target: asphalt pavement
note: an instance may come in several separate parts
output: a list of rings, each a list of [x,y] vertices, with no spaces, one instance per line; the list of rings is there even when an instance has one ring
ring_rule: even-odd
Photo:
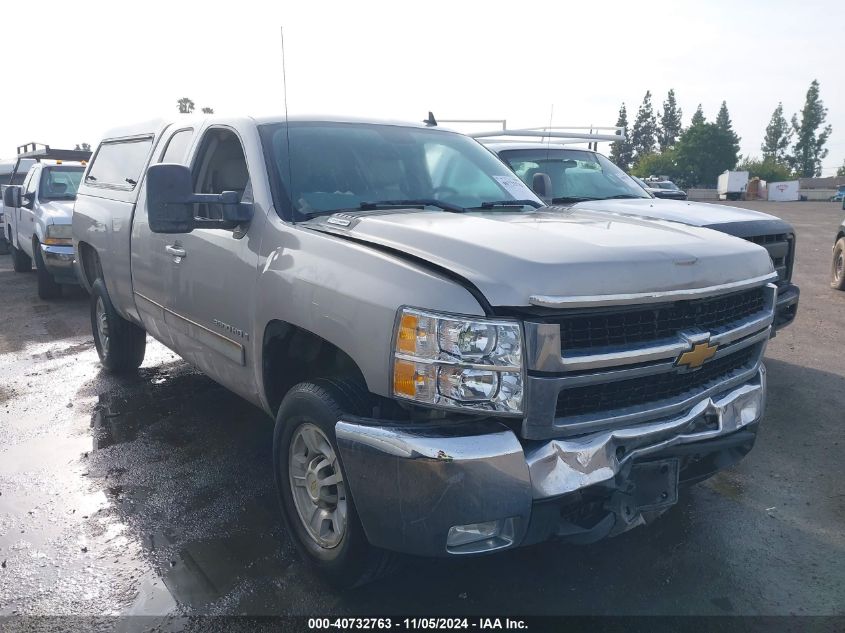
[[[771,341],[767,354],[769,398],[757,445],[744,462],[687,491],[678,504],[653,525],[587,547],[549,543],[488,557],[458,560],[410,560],[395,576],[340,594],[322,583],[297,559],[279,519],[271,466],[272,423],[265,414],[211,381],[152,340],[142,369],[131,377],[115,378],[101,372],[91,336],[88,298],[80,289],[50,303],[37,299],[35,274],[12,273],[10,257],[0,255],[0,615],[21,614],[252,614],[659,614],[772,615],[845,614],[845,527],[845,294],[828,286],[832,239],[844,213],[833,203],[739,203],[783,217],[794,224],[799,235],[795,279],[802,291],[797,321]]]

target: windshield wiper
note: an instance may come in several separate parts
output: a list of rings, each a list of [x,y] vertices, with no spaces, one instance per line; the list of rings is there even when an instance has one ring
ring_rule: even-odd
[[[384,209],[416,207],[421,208],[428,206],[433,206],[446,211],[458,213],[467,210],[463,207],[435,199],[408,199],[406,200],[386,200],[370,202],[362,202],[358,205],[358,209],[365,211]]]
[[[433,199],[409,199],[407,200],[384,200],[371,202],[367,201],[359,203],[357,207],[349,207],[320,211],[306,212],[308,213],[298,212],[307,220],[319,217],[345,212],[383,210],[410,208],[423,209],[428,206],[436,207],[448,212],[461,213],[465,211],[465,208],[442,201]]]
[[[524,199],[526,200],[502,200],[482,202],[479,206],[470,208],[491,209],[497,207],[519,207],[530,206],[537,209],[543,205],[535,200]]]
[[[600,200],[601,198],[590,197],[580,196],[564,196],[552,198],[551,202],[554,204],[571,202],[572,203],[582,202],[585,201]]]

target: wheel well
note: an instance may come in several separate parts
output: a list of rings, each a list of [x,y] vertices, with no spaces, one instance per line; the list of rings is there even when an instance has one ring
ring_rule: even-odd
[[[91,246],[84,242],[79,242],[77,248],[80,259],[80,268],[84,277],[84,281],[90,290],[94,283],[99,278],[103,278],[103,274],[99,257],[96,250]]]
[[[841,239],[845,238],[845,231],[840,231],[837,235],[835,241],[836,242],[840,239]]]
[[[271,321],[265,330],[263,340],[263,374],[265,395],[272,411],[277,410],[284,396],[291,387],[300,382],[317,378],[340,377],[352,378],[365,385],[363,374],[352,358],[335,345],[311,332],[283,321]]]

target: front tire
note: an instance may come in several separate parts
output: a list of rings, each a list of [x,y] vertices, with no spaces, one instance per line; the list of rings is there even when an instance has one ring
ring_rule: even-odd
[[[142,363],[145,355],[146,331],[118,315],[112,304],[102,279],[97,279],[93,285],[91,297],[91,324],[96,348],[102,364],[107,371],[114,373],[135,371]]]
[[[36,262],[38,296],[43,300],[51,300],[61,297],[62,293],[61,285],[57,283],[47,268],[40,252],[40,244],[34,244],[34,250]]]
[[[10,244],[10,249],[13,262],[13,270],[16,272],[27,272],[31,271],[32,262],[30,257],[24,252],[15,247],[14,245]]]
[[[845,237],[838,239],[834,247],[831,275],[831,287],[838,290],[845,290]]]
[[[368,543],[347,484],[347,478],[340,460],[335,433],[335,425],[343,413],[366,414],[366,390],[345,380],[322,380],[297,384],[286,395],[279,409],[274,432],[274,471],[284,520],[295,546],[303,559],[335,586],[345,588],[365,584],[387,573],[394,565],[396,558],[394,554],[375,548]]]

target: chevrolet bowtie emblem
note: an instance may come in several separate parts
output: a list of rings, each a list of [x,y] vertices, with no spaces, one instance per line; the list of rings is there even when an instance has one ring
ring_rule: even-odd
[[[676,362],[676,366],[684,366],[690,369],[698,368],[715,355],[718,348],[716,344],[711,345],[709,340],[701,343],[694,344],[692,348],[679,356]]]

